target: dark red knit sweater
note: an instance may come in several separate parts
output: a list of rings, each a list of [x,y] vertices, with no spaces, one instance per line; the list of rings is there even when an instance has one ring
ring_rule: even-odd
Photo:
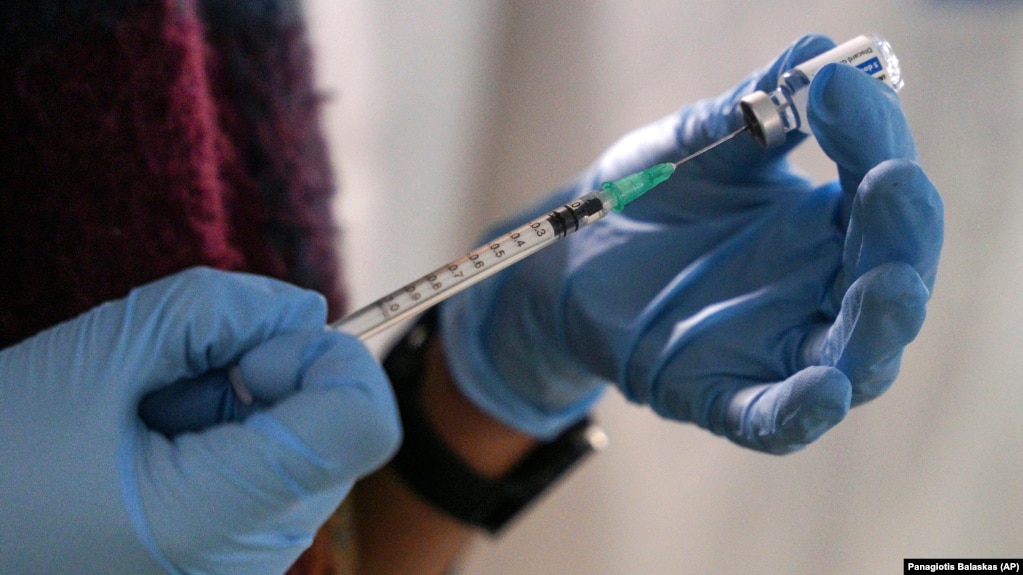
[[[333,185],[317,115],[319,99],[311,84],[310,56],[297,0],[33,0],[0,4],[0,348],[111,299],[123,296],[134,286],[198,264],[266,274],[318,290],[328,297],[334,317],[345,305],[338,281],[337,238],[329,204]],[[292,572],[330,573],[317,544]]]

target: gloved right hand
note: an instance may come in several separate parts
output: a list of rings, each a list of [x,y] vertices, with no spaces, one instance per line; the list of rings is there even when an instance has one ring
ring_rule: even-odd
[[[326,307],[319,295],[267,278],[196,268],[134,290],[127,298],[112,302],[0,352],[0,573],[245,573],[283,573],[312,540],[313,534],[334,511],[357,478],[382,465],[399,444],[400,430],[394,401],[385,374],[365,347],[349,335],[324,330]],[[150,391],[239,363],[244,380],[266,406],[239,421],[169,438],[148,428],[138,416],[138,403]]]

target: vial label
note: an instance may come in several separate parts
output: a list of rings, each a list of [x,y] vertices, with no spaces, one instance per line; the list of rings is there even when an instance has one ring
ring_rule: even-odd
[[[903,84],[898,60],[887,41],[883,37],[876,35],[864,35],[853,39],[835,48],[800,65],[795,68],[811,79],[821,67],[831,62],[849,64],[884,82],[897,91],[901,88]]]

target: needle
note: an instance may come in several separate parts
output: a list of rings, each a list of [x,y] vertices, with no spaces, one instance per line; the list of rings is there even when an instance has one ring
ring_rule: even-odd
[[[742,127],[721,138],[672,164],[677,167],[705,153],[730,140],[736,136],[750,129],[750,126],[747,124]]]

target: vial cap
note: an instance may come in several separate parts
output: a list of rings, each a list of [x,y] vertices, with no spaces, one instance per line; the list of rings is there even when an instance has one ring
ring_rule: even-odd
[[[764,149],[770,149],[783,143],[787,137],[782,116],[777,107],[768,94],[762,91],[756,91],[740,99],[740,108],[746,123],[754,140]]]

